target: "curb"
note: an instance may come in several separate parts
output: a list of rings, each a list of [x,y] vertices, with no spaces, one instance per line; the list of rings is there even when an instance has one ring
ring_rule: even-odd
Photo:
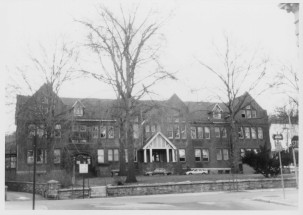
[[[283,202],[279,201],[271,200],[260,198],[255,198],[252,200],[256,201],[260,201],[263,202],[276,204],[288,206],[298,207],[298,205],[290,203]]]

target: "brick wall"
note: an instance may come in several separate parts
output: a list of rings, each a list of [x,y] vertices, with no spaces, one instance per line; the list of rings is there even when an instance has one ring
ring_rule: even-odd
[[[33,192],[33,183],[31,182],[21,182],[11,181],[9,182],[5,182],[5,185],[8,186],[8,191],[24,192],[31,193]],[[45,183],[36,183],[35,190],[36,194],[40,194],[40,195],[44,196],[45,192],[47,188],[47,184]]]

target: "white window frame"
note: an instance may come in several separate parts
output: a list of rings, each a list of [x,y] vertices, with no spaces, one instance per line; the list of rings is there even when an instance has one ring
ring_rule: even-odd
[[[107,134],[106,126],[102,125],[100,127],[100,138],[102,139],[106,139],[106,132]]]
[[[181,124],[181,137],[182,139],[186,139],[187,138],[186,125],[185,124]]]
[[[223,159],[223,160],[227,161],[225,160],[229,160],[229,150],[227,149],[222,149]]]
[[[251,127],[244,127],[245,139],[251,139],[250,128]]]
[[[113,155],[114,161],[119,161],[119,150],[118,149],[114,149],[113,151]]]
[[[97,151],[97,155],[99,157],[97,157],[99,165],[101,163],[104,163],[105,162],[104,157],[104,149],[99,149]]]
[[[203,139],[204,134],[203,129],[204,131],[203,127],[197,127],[197,131],[198,135],[197,138],[199,139]]]
[[[184,149],[180,149],[178,150],[179,156],[179,162],[186,162],[186,150]]]
[[[33,164],[34,162],[34,154],[33,150],[27,150],[27,164]]]
[[[204,135],[205,139],[210,139],[210,127],[204,127]],[[208,132],[207,133],[207,131],[208,131]]]
[[[215,138],[220,138],[221,136],[221,131],[220,127],[216,127],[214,128],[215,132]]]
[[[180,133],[180,128],[178,124],[174,124],[174,128],[172,129],[174,129],[174,133],[175,139],[180,139],[181,138]]]
[[[222,134],[222,138],[227,138],[227,128],[226,127],[222,127],[221,130]]]
[[[251,138],[253,139],[257,139],[257,132],[255,127],[251,127]]]
[[[201,162],[202,158],[201,160],[202,154],[201,149],[195,149],[195,162]],[[197,159],[198,157],[198,161]]]
[[[209,162],[210,157],[209,156],[209,150],[204,148],[203,150],[202,148],[202,161],[205,162]],[[205,155],[207,155],[206,158],[207,156],[207,160],[203,160],[205,159]],[[207,153],[204,153],[205,152]]]
[[[108,161],[111,162],[113,161],[113,155],[114,157],[113,149],[108,149],[107,151],[108,157]]]
[[[61,149],[54,149],[54,154],[53,163],[56,164],[60,164],[61,162]]]
[[[222,150],[220,149],[216,149],[216,157],[218,161],[224,160],[223,159]]]
[[[238,127],[238,138],[240,139],[244,139],[245,135],[244,130],[242,126]]]
[[[197,139],[196,128],[197,127],[192,126],[190,127],[191,139]]]
[[[167,135],[169,139],[173,139],[173,127],[170,123],[167,128]]]
[[[263,129],[262,127],[258,127],[258,139],[263,139],[264,138],[264,134]]]

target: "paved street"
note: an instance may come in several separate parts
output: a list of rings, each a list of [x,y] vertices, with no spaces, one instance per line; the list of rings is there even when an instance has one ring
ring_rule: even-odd
[[[286,198],[283,199],[282,189],[272,189],[270,190],[256,190],[237,192],[216,192],[198,193],[176,194],[144,196],[126,197],[102,198],[68,200],[44,200],[41,198],[37,197],[36,206],[36,210],[298,210],[298,191],[295,189],[286,189]],[[5,205],[5,210],[31,210],[32,206],[32,201],[28,198],[31,194],[25,194],[25,196],[30,195],[22,199],[15,193],[10,192],[8,195],[8,200]],[[22,196],[24,193],[18,193]]]

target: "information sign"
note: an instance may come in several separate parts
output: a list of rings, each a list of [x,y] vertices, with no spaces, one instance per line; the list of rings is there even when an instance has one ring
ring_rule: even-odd
[[[88,173],[88,164],[79,164],[79,173]]]

